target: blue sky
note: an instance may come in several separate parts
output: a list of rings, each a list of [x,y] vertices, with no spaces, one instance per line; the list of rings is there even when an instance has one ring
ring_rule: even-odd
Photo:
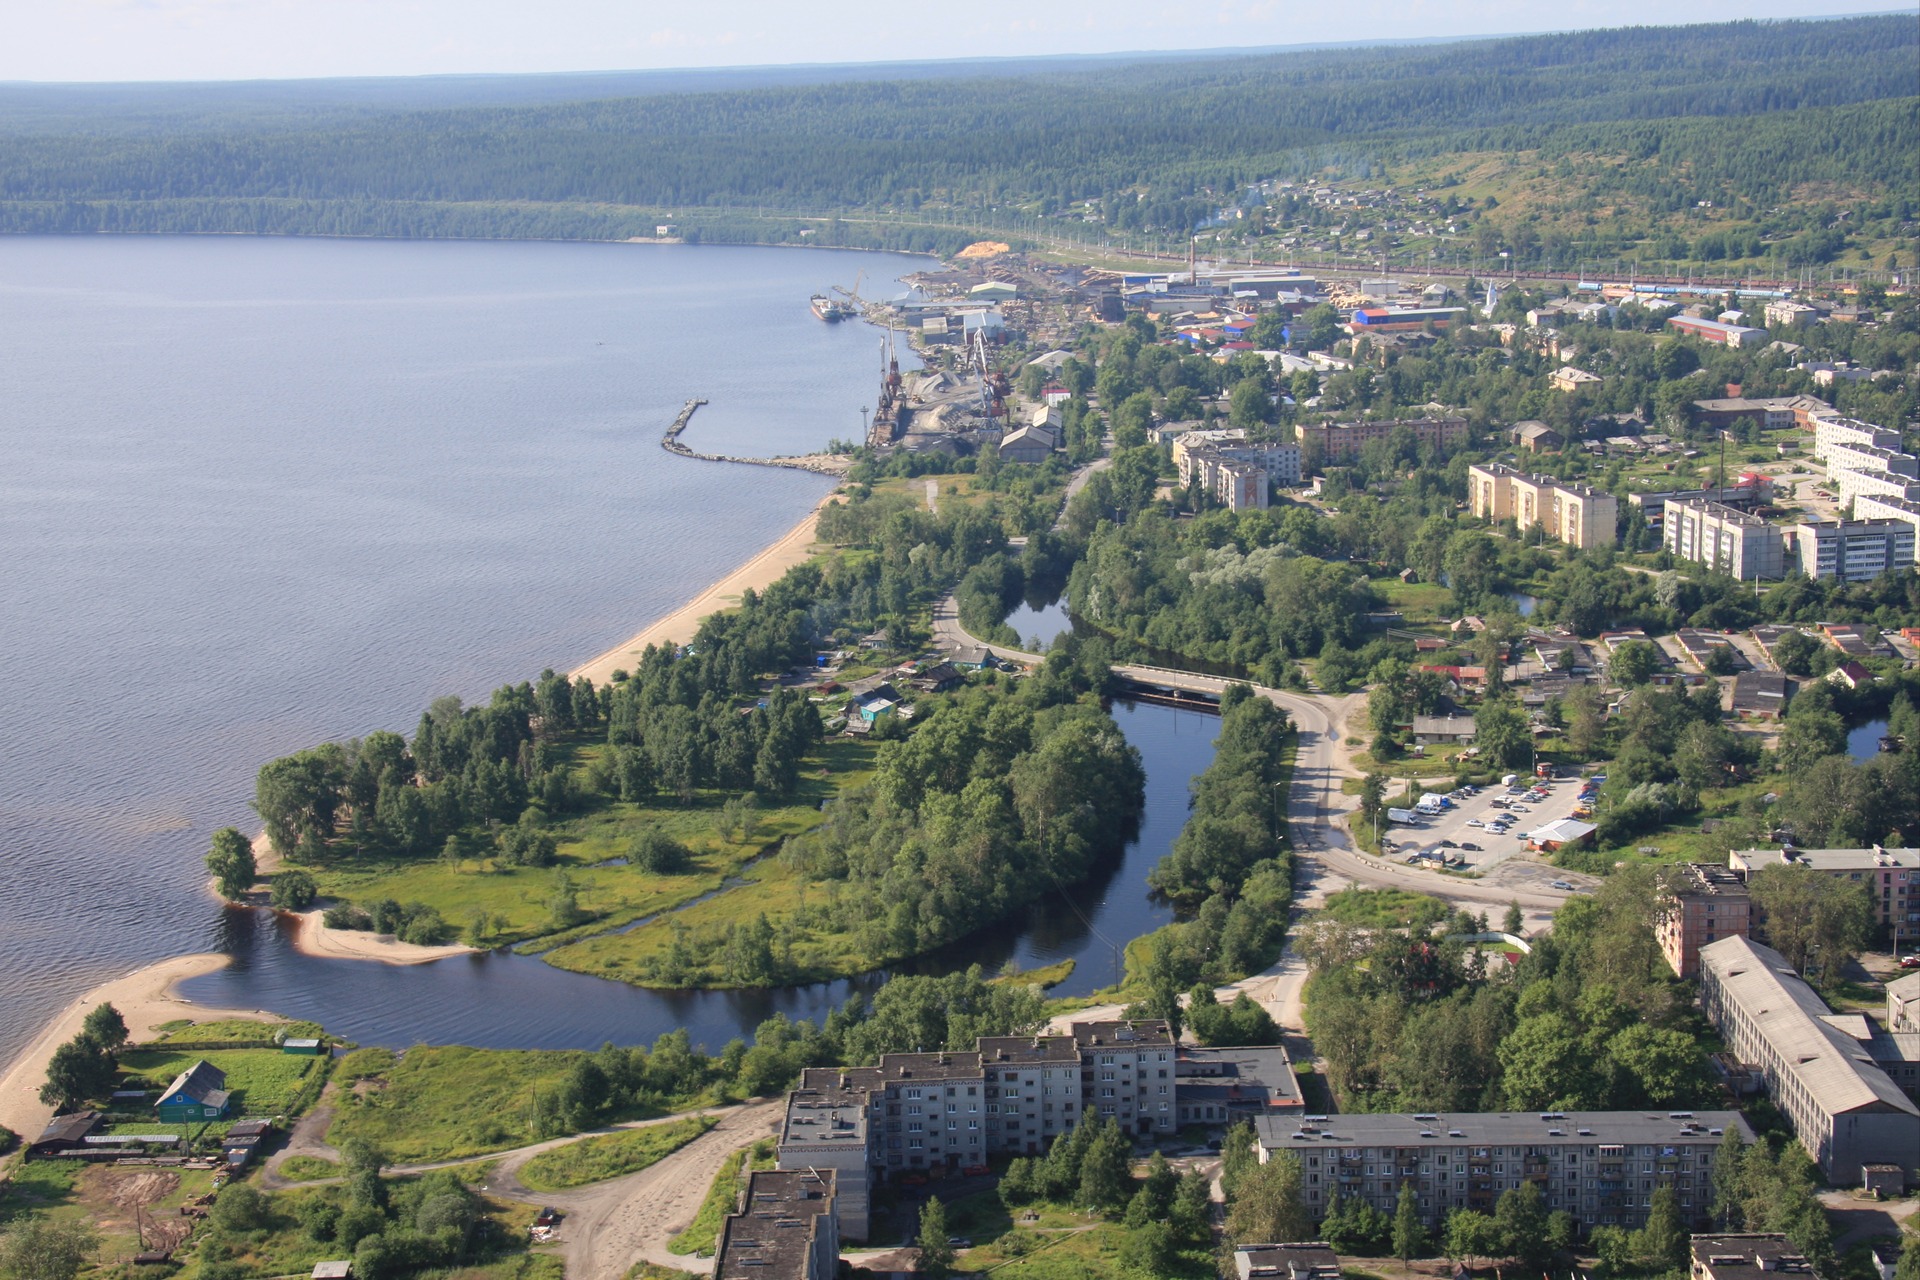
[[[969,0],[955,4],[905,0],[731,0],[669,4],[643,0],[14,0],[0,8],[0,79],[41,81],[227,79],[603,70],[1158,50],[1540,31],[1914,9],[1913,0],[1841,0],[1824,8],[1814,0],[1342,0]]]

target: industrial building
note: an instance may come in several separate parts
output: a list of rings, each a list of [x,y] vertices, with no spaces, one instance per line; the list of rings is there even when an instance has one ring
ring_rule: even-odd
[[[1756,515],[1707,499],[1685,498],[1666,502],[1662,533],[1663,546],[1676,557],[1697,562],[1741,580],[1780,579],[1786,572],[1784,531]]]
[[[1422,330],[1430,324],[1437,328],[1443,329],[1466,314],[1465,307],[1403,308],[1361,308],[1353,312],[1347,327],[1351,334],[1358,336],[1368,333],[1395,332]]]
[[[1616,539],[1617,501],[1612,495],[1588,486],[1558,481],[1550,477],[1525,474],[1497,464],[1469,467],[1469,482],[1473,516],[1493,522],[1512,518],[1522,531],[1539,524],[1552,539],[1583,549],[1612,545]]]
[[[1663,954],[1678,977],[1689,980],[1699,973],[1699,949],[1725,938],[1750,936],[1752,905],[1744,878],[1731,868],[1712,864],[1683,864],[1669,869],[1663,881],[1663,911],[1656,930]]]
[[[1866,1165],[1896,1164],[1911,1181],[1920,1162],[1920,1108],[1896,1085],[1852,1028],[1836,1016],[1775,950],[1738,936],[1721,939],[1700,949],[1700,1000],[1703,1011],[1736,1059],[1757,1069],[1777,1107],[1792,1125],[1802,1146],[1836,1185],[1860,1184]]]
[[[1720,345],[1736,348],[1771,340],[1767,330],[1703,318],[1684,316],[1672,316],[1666,324],[1680,333]]]
[[[1622,1112],[1352,1114],[1298,1119],[1266,1117],[1255,1124],[1262,1162],[1285,1150],[1301,1160],[1304,1204],[1318,1218],[1337,1197],[1346,1203],[1359,1198],[1391,1216],[1402,1185],[1412,1187],[1423,1219],[1433,1225],[1458,1208],[1491,1213],[1501,1193],[1529,1181],[1539,1185],[1546,1209],[1568,1211],[1584,1226],[1643,1224],[1655,1190],[1670,1186],[1677,1193],[1683,1217],[1697,1226],[1707,1223],[1712,1195],[1711,1165],[1729,1130],[1751,1142],[1753,1133],[1738,1112]]]
[[[1733,1233],[1729,1234],[1693,1235],[1690,1240],[1689,1280],[1765,1280],[1776,1275],[1802,1275],[1818,1280],[1810,1260],[1781,1233]]]

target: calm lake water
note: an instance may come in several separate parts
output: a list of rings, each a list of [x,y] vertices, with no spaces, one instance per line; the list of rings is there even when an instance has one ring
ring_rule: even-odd
[[[607,1040],[640,1044],[681,1026],[715,1052],[734,1035],[750,1037],[755,1026],[774,1013],[818,1020],[853,994],[872,990],[881,976],[771,990],[656,992],[554,968],[533,957],[500,952],[407,967],[306,957],[292,947],[287,922],[263,911],[209,907],[221,930],[220,946],[236,958],[228,969],[181,984],[183,993],[206,1004],[264,1008],[316,1022],[363,1044],[460,1043],[503,1048],[596,1047]],[[1210,764],[1219,721],[1214,715],[1156,705],[1117,703],[1113,714],[1142,755],[1149,777],[1140,834],[1107,872],[1036,902],[1023,918],[903,967],[903,971],[943,973],[977,963],[993,972],[1009,959],[1026,969],[1074,958],[1076,969],[1056,994],[1083,994],[1116,980],[1120,953],[1128,939],[1173,919],[1172,907],[1147,893],[1145,875],[1165,854],[1187,818],[1190,777]]]
[[[216,826],[251,826],[252,775],[265,759],[324,740],[410,728],[433,696],[484,697],[492,687],[588,659],[691,596],[794,523],[828,487],[818,476],[682,460],[658,449],[659,434],[688,396],[708,397],[687,436],[696,448],[743,453],[802,452],[857,432],[879,368],[876,331],[814,320],[806,296],[832,283],[896,279],[925,261],[896,255],[699,247],[184,238],[0,239],[0,593],[7,624],[0,685],[0,1062],[24,1045],[47,1017],[90,986],[142,963],[192,950],[226,949],[236,965],[187,986],[192,998],[311,1017],[366,1043],[455,1042],[551,1046],[646,1041],[678,1025],[714,1047],[776,1010],[817,1017],[855,989],[845,982],[768,993],[652,993],[559,971],[528,957],[480,956],[409,968],[298,956],[271,915],[220,908],[206,897],[201,857]],[[1211,759],[1216,720],[1190,711],[1121,705],[1115,713],[1146,757],[1151,781],[1144,829],[1119,867],[932,965],[1080,962],[1068,992],[1111,982],[1118,947],[1172,914],[1145,894],[1144,877],[1185,821],[1188,779]]]
[[[927,261],[900,255],[668,246],[101,237],[0,239],[0,582],[6,633],[0,670],[0,1061],[22,1046],[48,1016],[91,985],[147,961],[234,941],[234,932],[203,894],[200,860],[215,826],[251,826],[252,775],[263,760],[322,740],[410,727],[435,695],[483,698],[494,686],[592,657],[688,598],[793,524],[829,486],[810,474],[694,462],[663,453],[657,439],[686,397],[709,397],[687,436],[697,448],[753,453],[800,452],[858,433],[878,375],[878,331],[815,320],[807,296],[864,270],[874,293]],[[356,965],[355,983],[401,985],[411,974]]]

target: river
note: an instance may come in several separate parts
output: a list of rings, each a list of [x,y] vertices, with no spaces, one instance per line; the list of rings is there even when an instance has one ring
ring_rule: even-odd
[[[271,916],[213,905],[200,861],[215,826],[251,826],[252,775],[263,760],[316,742],[411,726],[421,707],[441,693],[482,698],[495,685],[576,664],[689,598],[800,518],[828,483],[808,474],[692,462],[660,451],[657,435],[689,395],[709,398],[688,435],[696,448],[743,453],[803,452],[857,432],[878,371],[877,334],[860,324],[821,325],[806,308],[806,295],[858,274],[886,282],[925,264],[901,255],[703,247],[221,238],[0,239],[0,547],[0,596],[9,604],[0,678],[0,1061],[16,1053],[46,1018],[88,987],[138,964],[189,951],[227,950],[235,965],[184,988],[193,999],[312,1017],[364,1043],[453,1042],[552,1046],[645,1041],[676,1025],[715,1047],[775,1010],[815,1017],[854,989],[831,983],[774,992],[653,993],[559,971],[527,957],[478,956],[409,968],[299,956]],[[1144,876],[1184,821],[1188,778],[1211,758],[1211,717],[1123,703],[1115,712],[1149,762],[1150,794],[1143,830],[1120,864],[1009,929],[927,963],[1079,961],[1068,993],[1111,982],[1119,946],[1172,914],[1144,892]]]

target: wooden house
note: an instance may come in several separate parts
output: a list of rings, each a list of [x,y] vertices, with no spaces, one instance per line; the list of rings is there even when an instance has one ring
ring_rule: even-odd
[[[199,1060],[176,1078],[156,1103],[156,1117],[163,1122],[179,1123],[226,1117],[231,1101],[224,1072],[205,1060]]]

